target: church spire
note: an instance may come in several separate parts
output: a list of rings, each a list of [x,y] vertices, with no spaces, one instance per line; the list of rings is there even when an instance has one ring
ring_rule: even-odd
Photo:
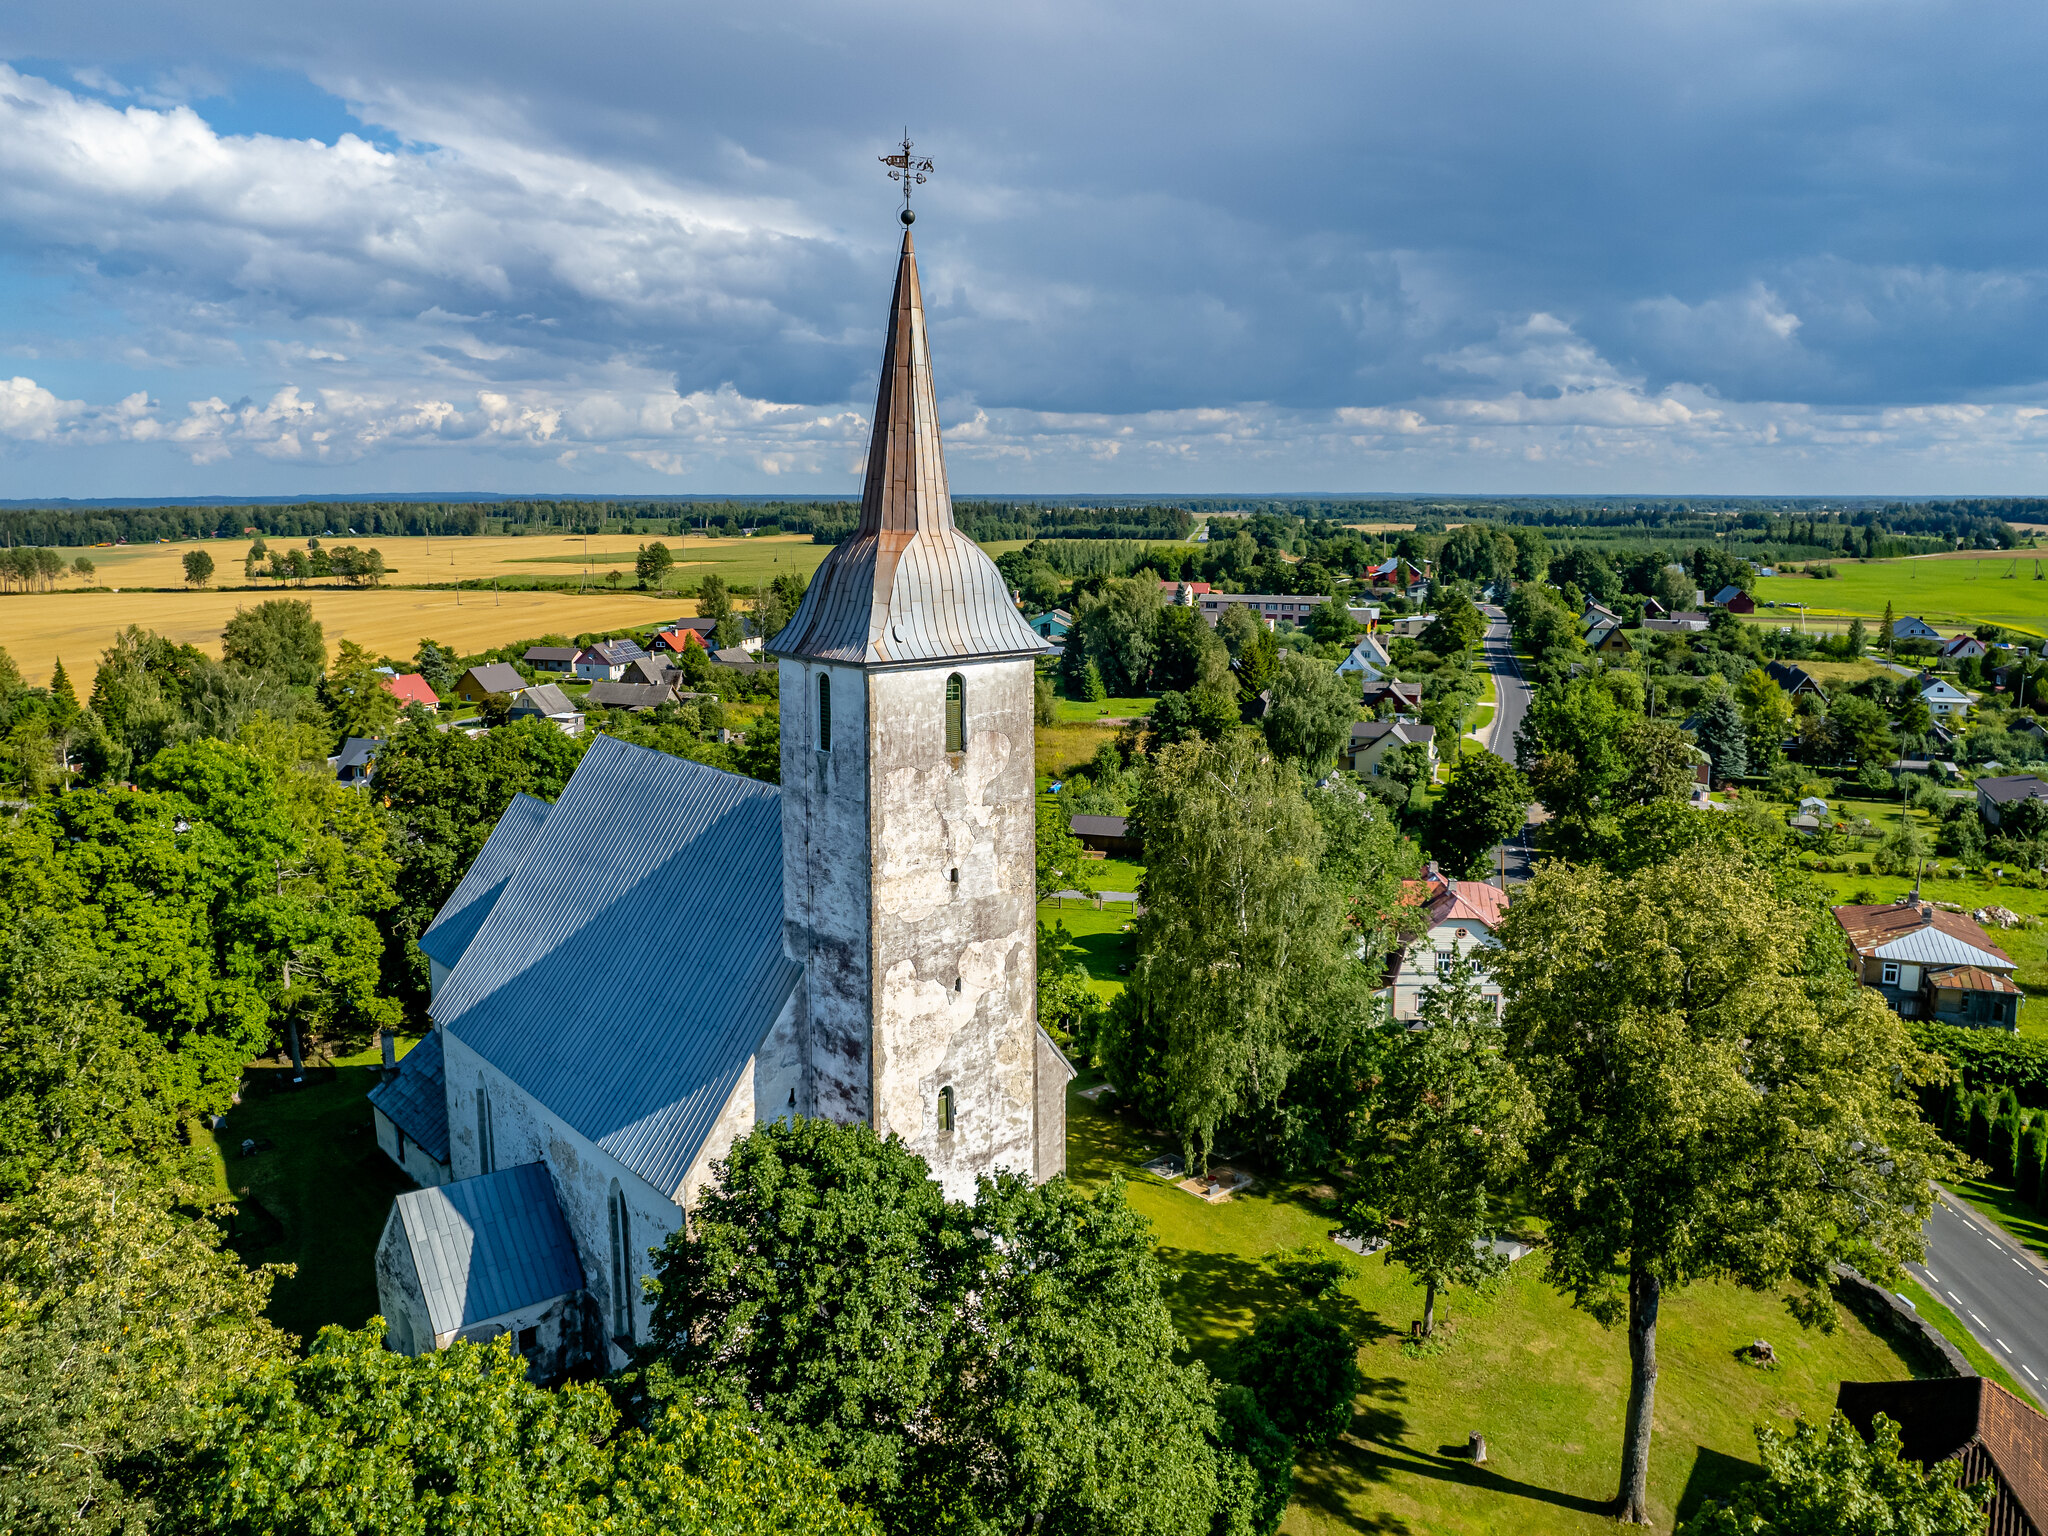
[[[902,241],[869,448],[859,527],[861,533],[889,531],[916,532],[954,526],[941,442],[925,316],[913,239],[907,226]]]

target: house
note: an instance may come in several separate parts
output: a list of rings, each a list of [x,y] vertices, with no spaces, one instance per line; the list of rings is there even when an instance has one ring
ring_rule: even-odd
[[[2027,799],[2048,799],[2048,784],[2032,773],[1981,778],[1976,781],[1977,800],[1981,818],[1988,827],[1998,828],[2008,807]]]
[[[1390,587],[1403,592],[1412,599],[1419,600],[1427,595],[1429,584],[1428,563],[1415,561],[1396,556],[1378,565],[1368,567],[1364,573],[1366,580],[1379,587]]]
[[[1986,1378],[1975,1374],[1958,1377],[1839,1383],[1836,1407],[1866,1441],[1874,1436],[1874,1419],[1881,1413],[1899,1426],[1901,1458],[1933,1469],[1953,1461],[1956,1480],[1964,1487],[1988,1480],[1994,1489],[1981,1529],[1999,1536],[2044,1536],[2048,1528],[2048,1420],[2032,1406]]]
[[[1420,708],[1423,692],[1421,683],[1403,682],[1390,678],[1366,681],[1362,686],[1361,697],[1363,705],[1376,710],[1383,704],[1391,703],[1398,713],[1411,714]]]
[[[1116,856],[1139,856],[1142,852],[1142,844],[1131,831],[1128,818],[1119,816],[1079,815],[1070,818],[1070,830],[1086,849]]]
[[[1418,745],[1424,747],[1433,779],[1438,759],[1435,746],[1435,727],[1408,721],[1387,721],[1363,721],[1354,723],[1346,756],[1349,767],[1355,772],[1379,776],[1388,753],[1407,746]]]
[[[1368,634],[1360,638],[1344,661],[1339,663],[1335,671],[1341,676],[1360,675],[1368,682],[1382,681],[1392,669],[1392,664],[1384,645],[1375,635]]]
[[[1499,1008],[1502,994],[1487,970],[1487,953],[1498,946],[1494,934],[1511,901],[1505,891],[1483,882],[1447,880],[1432,861],[1421,881],[1403,881],[1402,902],[1422,915],[1426,924],[1416,936],[1394,952],[1378,996],[1388,1001],[1393,1021],[1409,1024],[1419,1017],[1422,1003],[1430,989],[1457,968],[1464,967],[1477,977],[1482,995]]]
[[[2048,728],[2038,716],[2026,712],[2009,720],[2007,728],[2009,734],[2026,737],[2039,742],[2048,743]]]
[[[680,654],[688,645],[695,645],[707,651],[716,622],[710,619],[684,618],[656,633],[651,643],[653,651]]]
[[[1622,621],[1618,614],[1591,599],[1587,599],[1580,619],[1582,634],[1605,623],[1617,625]]]
[[[1934,718],[1946,720],[1966,714],[1972,703],[1970,695],[1944,680],[1922,675],[1923,686],[1919,695]]]
[[[458,699],[467,704],[479,705],[492,694],[511,695],[527,687],[526,681],[510,663],[491,663],[467,669],[458,681],[455,689]]]
[[[1750,614],[1755,612],[1755,603],[1753,598],[1738,586],[1732,584],[1723,587],[1712,599],[1711,605],[1732,613]]]
[[[1907,616],[1895,619],[1890,633],[1894,640],[1907,639],[1939,641],[1941,637],[1933,627],[1918,617]]]
[[[1765,670],[1772,680],[1786,695],[1795,697],[1803,693],[1811,693],[1825,701],[1826,694],[1815,679],[1802,668],[1782,661],[1774,661],[1767,664]]]
[[[1670,611],[1655,596],[1645,597],[1642,608],[1642,614],[1645,619],[1667,617]]]
[[[1959,635],[1951,638],[1941,645],[1937,653],[1938,659],[1949,662],[1959,662],[1964,659],[1984,657],[1987,653],[1987,647],[1973,635]]]
[[[1798,803],[1799,813],[1819,818],[1826,818],[1829,813],[1829,803],[1823,798],[1816,796],[1805,796]]]
[[[1589,651],[1595,654],[1612,655],[1629,655],[1633,649],[1627,635],[1618,621],[1609,622],[1603,621],[1588,629],[1584,637]]]
[[[1351,623],[1365,629],[1368,634],[1372,633],[1381,616],[1381,607],[1374,605],[1365,606],[1347,606],[1346,613]]]
[[[418,1354],[458,1338],[509,1334],[542,1379],[615,1370],[650,1336],[643,1287],[651,1253],[681,1229],[736,1139],[766,1121],[802,1115],[869,1127],[921,1157],[947,1198],[962,1199],[999,1168],[1042,1181],[1064,1171],[1066,1091],[1074,1070],[1036,1021],[1034,667],[1051,650],[1018,613],[994,564],[953,522],[914,249],[904,236],[856,532],[829,550],[777,644],[782,782],[772,785],[599,734],[551,807],[516,800],[419,943],[431,963],[430,1019],[441,1046],[449,1182],[399,1198],[378,1248],[375,1278],[390,1347]]]
[[[620,680],[624,683],[644,685],[674,689],[682,679],[681,671],[660,658],[652,656],[644,656],[629,664]]]
[[[573,674],[576,662],[581,654],[581,648],[573,646],[536,646],[528,647],[521,660],[527,667],[537,672],[567,675]]]
[[[584,700],[585,708],[609,708],[640,712],[657,708],[674,700],[676,690],[671,686],[653,685],[618,681],[600,680],[591,684]]]
[[[1681,611],[1670,614],[1667,618],[1645,619],[1643,628],[1658,633],[1694,633],[1706,631],[1710,626],[1709,616],[1703,612],[1693,611]]]
[[[574,664],[575,675],[581,679],[593,681],[604,680],[619,681],[629,665],[649,654],[631,639],[616,639],[597,642],[585,648]]]
[[[1210,593],[1213,589],[1211,583],[1161,579],[1158,584],[1163,600],[1173,606],[1193,606],[1197,598]]]
[[[1055,608],[1037,616],[1029,622],[1033,631],[1049,641],[1063,641],[1073,627],[1073,615],[1066,610]]]
[[[583,714],[557,684],[549,683],[526,688],[513,695],[508,719],[539,718],[549,720],[567,735],[574,737],[582,735],[585,722]]]
[[[366,787],[374,776],[376,757],[386,744],[385,739],[350,737],[345,741],[340,753],[329,761],[340,783],[358,788]]]
[[[1299,626],[1305,624],[1310,614],[1326,600],[1321,597],[1280,594],[1250,594],[1220,593],[1212,590],[1196,598],[1195,604],[1212,627],[1219,622],[1223,613],[1232,606],[1247,608],[1270,628],[1281,618]]]
[[[1850,965],[1862,983],[1878,992],[1901,1016],[1934,1019],[1943,1023],[2017,1031],[2021,991],[2012,979],[2017,963],[1989,940],[1981,926],[1963,914],[1943,911],[1914,894],[1893,903],[1871,906],[1843,905],[1831,909],[1855,954]]]
[[[773,664],[758,661],[754,655],[739,647],[729,647],[720,649],[712,653],[712,660],[719,666],[744,674],[750,674],[772,669]]]
[[[440,1036],[431,1029],[368,1094],[378,1147],[422,1187],[443,1185],[450,1180],[445,1085]],[[521,794],[520,798],[546,810],[542,802]]]
[[[431,710],[439,707],[439,698],[421,675],[416,673],[397,673],[384,676],[381,686],[396,697],[402,706],[418,704]]]

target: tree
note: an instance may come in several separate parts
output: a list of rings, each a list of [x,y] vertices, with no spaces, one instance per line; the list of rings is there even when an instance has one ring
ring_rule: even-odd
[[[1532,796],[1529,782],[1511,765],[1492,752],[1473,752],[1459,759],[1452,768],[1446,788],[1433,811],[1427,842],[1431,853],[1455,879],[1478,878],[1493,848],[1520,830],[1526,821]]]
[[[526,1361],[511,1350],[509,1335],[408,1357],[385,1349],[380,1318],[360,1331],[325,1328],[304,1360],[279,1360],[221,1395],[181,1476],[180,1511],[191,1527],[230,1536],[309,1536],[339,1530],[375,1530],[399,1536],[446,1536],[488,1530],[531,1536],[566,1530],[615,1530],[623,1536],[704,1536],[789,1530],[816,1536],[854,1536],[875,1531],[871,1517],[838,1501],[833,1480],[816,1467],[774,1447],[738,1419],[674,1408],[652,1416],[646,1427],[615,1435],[619,1415],[601,1387],[576,1382],[548,1391],[526,1381]]]
[[[1896,643],[1894,606],[1888,598],[1881,623],[1880,645],[1886,655],[1894,655]]]
[[[1066,654],[1082,665],[1092,664],[1099,669],[1112,696],[1133,698],[1147,691],[1156,653],[1156,635],[1162,612],[1162,603],[1156,579],[1110,578],[1094,595],[1084,594],[1077,599],[1074,626],[1066,641]]]
[[[1622,727],[1617,745],[1617,774],[1603,802],[1617,813],[1648,805],[1688,801],[1694,784],[1697,759],[1693,746],[1682,728],[1668,719],[1635,716]]]
[[[1055,804],[1050,809],[1041,809],[1036,827],[1037,896],[1041,900],[1047,899],[1056,891],[1074,886],[1080,881],[1084,849],[1070,829],[1070,818]]]
[[[1236,735],[1213,744],[1190,742],[1159,749],[1141,788],[1137,813],[1147,844],[1146,911],[1137,921],[1137,962],[1106,1027],[1103,1055],[1114,1083],[1181,1138],[1189,1167],[1204,1167],[1217,1127],[1227,1118],[1277,1107],[1307,1041],[1331,1019],[1369,1017],[1372,979],[1356,955],[1360,937],[1350,922],[1354,885],[1321,869],[1330,839],[1294,768],[1266,756],[1254,741]]]
[[[1867,636],[1863,620],[1859,617],[1853,618],[1847,633],[1847,645],[1851,657],[1858,657],[1862,655],[1867,645]],[[1886,633],[1889,637],[1890,625],[1887,621]]]
[[[1338,1319],[1306,1305],[1262,1314],[1250,1334],[1237,1341],[1228,1352],[1224,1369],[1234,1382],[1250,1391],[1273,1426],[1303,1449],[1326,1451],[1350,1425],[1355,1397],[1361,1389],[1356,1345]]]
[[[80,707],[74,686],[60,656],[55,661],[50,687],[50,695],[60,724],[67,725],[80,713]]]
[[[1872,700],[1843,692],[1831,701],[1826,719],[1834,752],[1840,756],[1852,758],[1866,764],[1882,764],[1891,761],[1894,744],[1886,711]]]
[[[1296,654],[1281,659],[1271,682],[1271,706],[1263,722],[1267,742],[1277,756],[1296,763],[1313,775],[1327,767],[1347,740],[1356,712],[1355,687],[1326,663]]]
[[[673,555],[665,544],[658,542],[639,546],[635,558],[635,572],[639,585],[643,588],[662,585],[675,562]],[[720,581],[721,591],[724,584]],[[714,577],[706,580],[718,580]]]
[[[1777,761],[1794,718],[1791,701],[1764,668],[1750,668],[1740,683],[1740,699],[1747,736],[1748,758],[1752,765],[1762,768]]]
[[[1689,611],[1694,606],[1696,586],[1690,577],[1681,571],[1662,566],[1653,579],[1649,595],[1657,599],[1669,612]]]
[[[1346,604],[1340,599],[1332,598],[1312,610],[1304,627],[1313,639],[1323,644],[1341,644],[1360,632],[1362,626],[1353,619]]]
[[[1216,684],[1230,676],[1229,653],[1222,639],[1196,609],[1177,605],[1165,606],[1158,615],[1154,637],[1155,655],[1149,683],[1161,691],[1189,691],[1205,683]]]
[[[352,640],[344,640],[338,648],[333,666],[323,680],[319,693],[340,737],[378,738],[387,735],[400,713],[399,700],[387,685],[388,675],[378,670],[376,657]]]
[[[806,578],[795,573],[786,572],[773,578],[762,590],[756,606],[756,616],[763,640],[771,640],[786,627],[800,605],[807,586]]]
[[[150,1528],[159,1505],[177,1496],[176,1455],[199,1431],[214,1390],[279,1357],[289,1343],[262,1315],[276,1268],[249,1269],[220,1245],[219,1227],[179,1209],[205,1200],[203,1192],[165,1182],[141,1165],[86,1154],[70,1172],[52,1172],[0,1208],[0,1468],[0,1528],[22,1532],[122,1533]]]
[[[253,671],[273,673],[293,687],[310,686],[318,679],[326,664],[324,632],[309,603],[303,600],[271,599],[236,613],[222,629],[222,659],[231,666]]]
[[[1484,637],[1486,630],[1486,621],[1469,599],[1453,591],[1439,603],[1435,620],[1420,638],[1420,643],[1429,650],[1445,656],[1461,654]]]
[[[1765,1475],[1740,1485],[1725,1506],[1709,1499],[1679,1536],[1976,1536],[1985,1530],[1985,1509],[1996,1487],[1988,1480],[1967,1488],[1958,1486],[1958,1464],[1951,1461],[1924,1467],[1901,1458],[1900,1426],[1883,1414],[1875,1415],[1868,1445],[1838,1410],[1823,1427],[1800,1418],[1789,1437],[1769,1424],[1755,1429]]]
[[[82,579],[89,579],[97,573],[95,563],[89,558],[83,555],[74,558],[72,565],[73,572]]]
[[[1712,772],[1717,783],[1744,777],[1748,770],[1747,733],[1733,697],[1727,689],[1723,688],[1709,700],[1704,710],[1698,732],[1700,746],[1712,758]]]
[[[1499,1016],[1469,970],[1453,970],[1425,993],[1421,1007],[1422,1029],[1394,1033],[1380,1063],[1380,1076],[1358,1144],[1359,1192],[1345,1215],[1348,1230],[1387,1242],[1387,1262],[1401,1264],[1425,1286],[1423,1332],[1433,1333],[1435,1299],[1440,1288],[1488,1286],[1506,1269],[1506,1260],[1490,1246],[1500,1192],[1519,1167],[1524,1142],[1535,1126],[1535,1101],[1506,1058]]]
[[[1036,1187],[1014,1175],[985,1178],[972,1205],[945,1200],[921,1158],[866,1128],[809,1119],[766,1123],[735,1143],[688,1225],[658,1255],[647,1400],[752,1404],[794,1453],[823,1464],[893,1532],[937,1530],[951,1511],[972,1510],[986,1529],[1160,1533],[1223,1528],[1252,1498],[1250,1466],[1222,1440],[1207,1372],[1178,1364],[1147,1223],[1126,1204],[1120,1180],[1086,1196],[1058,1177]]]
[[[1535,1097],[1542,1124],[1530,1141],[1528,1189],[1535,1209],[1549,1221],[1549,1278],[1605,1325],[1627,1318],[1631,1364],[1618,1508],[1625,1520],[1646,1520],[1648,1456],[1657,1367],[1656,1323],[1663,1294],[1714,1276],[1755,1289],[1800,1286],[1794,1308],[1808,1321],[1832,1317],[1829,1264],[1841,1261],[1886,1280],[1920,1252],[1931,1177],[1948,1169],[1950,1157],[1920,1116],[1913,1087],[1944,1075],[1941,1063],[1915,1048],[1901,1020],[1839,965],[1839,938],[1826,915],[1737,851],[1710,851],[1617,876],[1590,866],[1542,865],[1503,919],[1494,971],[1506,996],[1507,1053]]]
[[[198,587],[205,587],[215,574],[215,564],[210,554],[201,548],[185,553],[182,562],[184,577],[188,584]]]
[[[1536,691],[1516,738],[1517,761],[1524,765],[1534,792],[1551,816],[1569,825],[1590,823],[1622,771],[1621,743],[1624,715],[1609,691],[1590,679],[1579,677],[1559,687],[1546,687]]]
[[[423,638],[416,649],[414,660],[416,668],[437,697],[445,699],[451,697],[459,679],[458,656],[453,649]]]

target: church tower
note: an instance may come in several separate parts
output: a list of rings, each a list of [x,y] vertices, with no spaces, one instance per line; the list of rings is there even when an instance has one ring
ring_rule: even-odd
[[[780,660],[785,949],[804,968],[797,1019],[801,1080],[796,1110],[897,1135],[926,1160],[950,1197],[972,1197],[976,1175],[1003,1168],[1041,1178],[1064,1168],[1064,1088],[1073,1071],[1036,1025],[1034,662],[1049,649],[1023,621],[994,562],[955,526],[945,471],[918,271],[907,206],[857,530],[821,564],[794,619],[769,645]]]

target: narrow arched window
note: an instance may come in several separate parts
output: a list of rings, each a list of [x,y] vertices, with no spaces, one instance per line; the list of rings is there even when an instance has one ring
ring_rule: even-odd
[[[613,1179],[608,1200],[611,1256],[612,1334],[618,1341],[629,1342],[633,1335],[633,1313],[631,1291],[634,1272],[630,1257],[630,1221],[622,1191],[617,1181]]]
[[[946,685],[946,713],[945,718],[946,750],[949,754],[963,752],[965,735],[964,700],[964,683],[960,674],[949,675]]]
[[[950,1134],[954,1127],[955,1101],[953,1088],[947,1085],[939,1091],[937,1109],[939,1134]]]
[[[817,698],[816,742],[818,752],[829,752],[831,748],[831,707],[829,675],[820,675],[818,679]]]
[[[490,1100],[487,1088],[480,1075],[476,1095],[478,1154],[481,1172],[487,1174],[495,1171],[494,1132]]]

